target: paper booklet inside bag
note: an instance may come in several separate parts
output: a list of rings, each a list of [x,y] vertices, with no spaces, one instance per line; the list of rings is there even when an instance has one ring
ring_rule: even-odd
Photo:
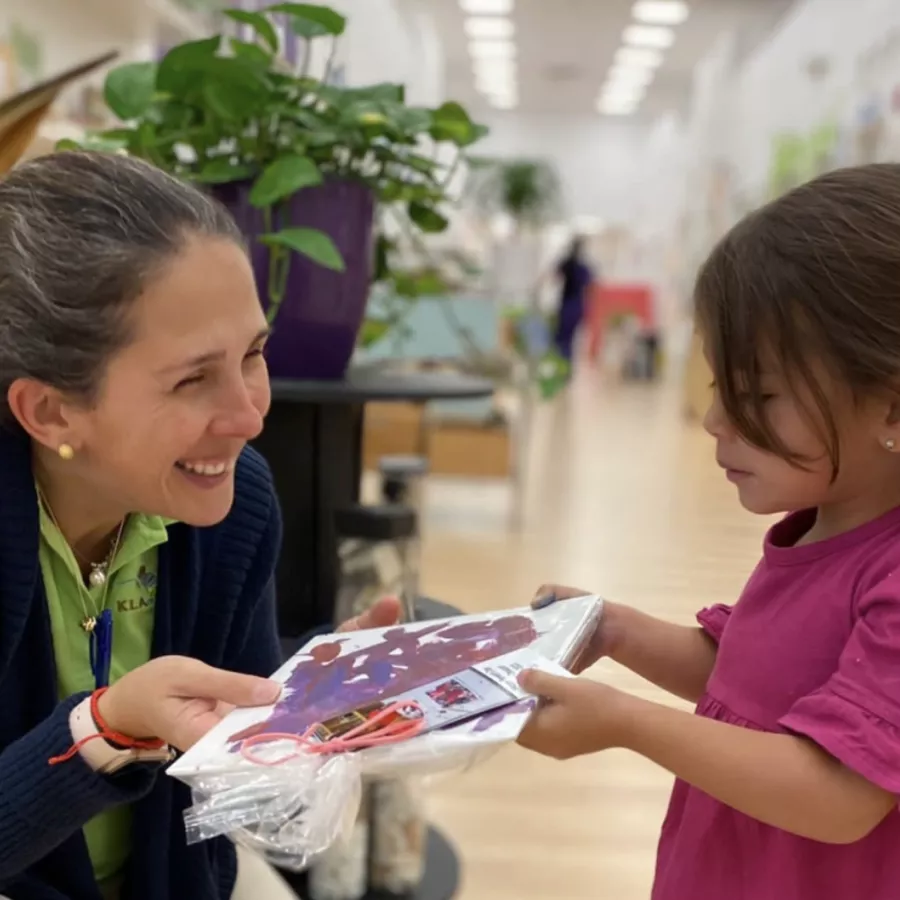
[[[273,707],[235,710],[168,769],[168,774],[191,785],[199,807],[204,828],[188,828],[189,841],[231,832],[253,826],[254,841],[291,856],[283,830],[289,818],[295,838],[310,852],[309,832],[314,814],[321,813],[334,833],[342,810],[355,796],[349,781],[367,776],[406,777],[466,768],[494,749],[517,738],[536,700],[521,690],[516,677],[525,668],[542,668],[563,674],[574,664],[599,625],[603,602],[595,595],[559,602],[539,611],[526,608],[316,637],[272,676],[285,687],[279,700]],[[302,841],[295,832],[306,828]]]

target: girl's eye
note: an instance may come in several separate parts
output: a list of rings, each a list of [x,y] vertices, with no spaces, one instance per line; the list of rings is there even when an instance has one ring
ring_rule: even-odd
[[[764,393],[760,395],[760,400],[764,404],[776,398],[777,395],[769,393]],[[749,405],[753,399],[749,393],[745,393],[740,396],[741,403]]]

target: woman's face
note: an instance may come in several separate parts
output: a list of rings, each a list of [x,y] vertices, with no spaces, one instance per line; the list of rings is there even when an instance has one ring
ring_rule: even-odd
[[[270,404],[270,386],[262,352],[268,330],[248,260],[240,248],[228,240],[196,237],[186,242],[184,250],[150,282],[134,306],[134,340],[110,361],[97,402],[88,408],[73,405],[65,409],[76,454],[70,465],[99,497],[123,504],[127,510],[160,515],[198,526],[215,524],[225,518],[233,502],[235,463],[245,444],[259,435]]]

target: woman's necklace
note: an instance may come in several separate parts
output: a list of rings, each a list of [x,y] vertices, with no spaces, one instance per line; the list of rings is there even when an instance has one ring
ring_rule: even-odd
[[[120,523],[108,554],[104,560],[99,563],[94,563],[86,559],[69,545],[72,552],[83,563],[90,566],[88,581],[93,588],[102,588],[99,605],[99,611],[93,614],[88,610],[83,591],[78,591],[84,615],[80,623],[81,629],[88,635],[91,667],[95,678],[95,685],[98,689],[107,686],[109,682],[112,654],[112,633],[113,629],[112,612],[107,606],[107,598],[109,587],[109,570],[116,556],[127,519],[125,516]],[[65,538],[53,511],[42,491],[38,488],[39,499],[61,537]]]

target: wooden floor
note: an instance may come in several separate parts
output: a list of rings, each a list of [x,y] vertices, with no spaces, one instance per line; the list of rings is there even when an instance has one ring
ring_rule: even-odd
[[[565,397],[539,411],[535,424],[529,480],[527,525],[518,535],[505,528],[510,493],[503,484],[434,483],[427,488],[423,572],[425,591],[473,612],[525,604],[541,581],[555,581],[582,587],[673,620],[690,622],[698,607],[735,598],[756,560],[766,522],[744,513],[712,459],[712,444],[699,427],[683,423],[678,385],[643,387],[604,385],[588,371]],[[511,746],[473,772],[432,786],[429,803],[432,817],[461,851],[464,882],[460,900],[645,900],[649,897],[657,839],[671,784],[670,776],[643,759],[617,751],[566,763],[548,761]],[[589,676],[665,701],[661,691],[609,663],[600,663]]]

